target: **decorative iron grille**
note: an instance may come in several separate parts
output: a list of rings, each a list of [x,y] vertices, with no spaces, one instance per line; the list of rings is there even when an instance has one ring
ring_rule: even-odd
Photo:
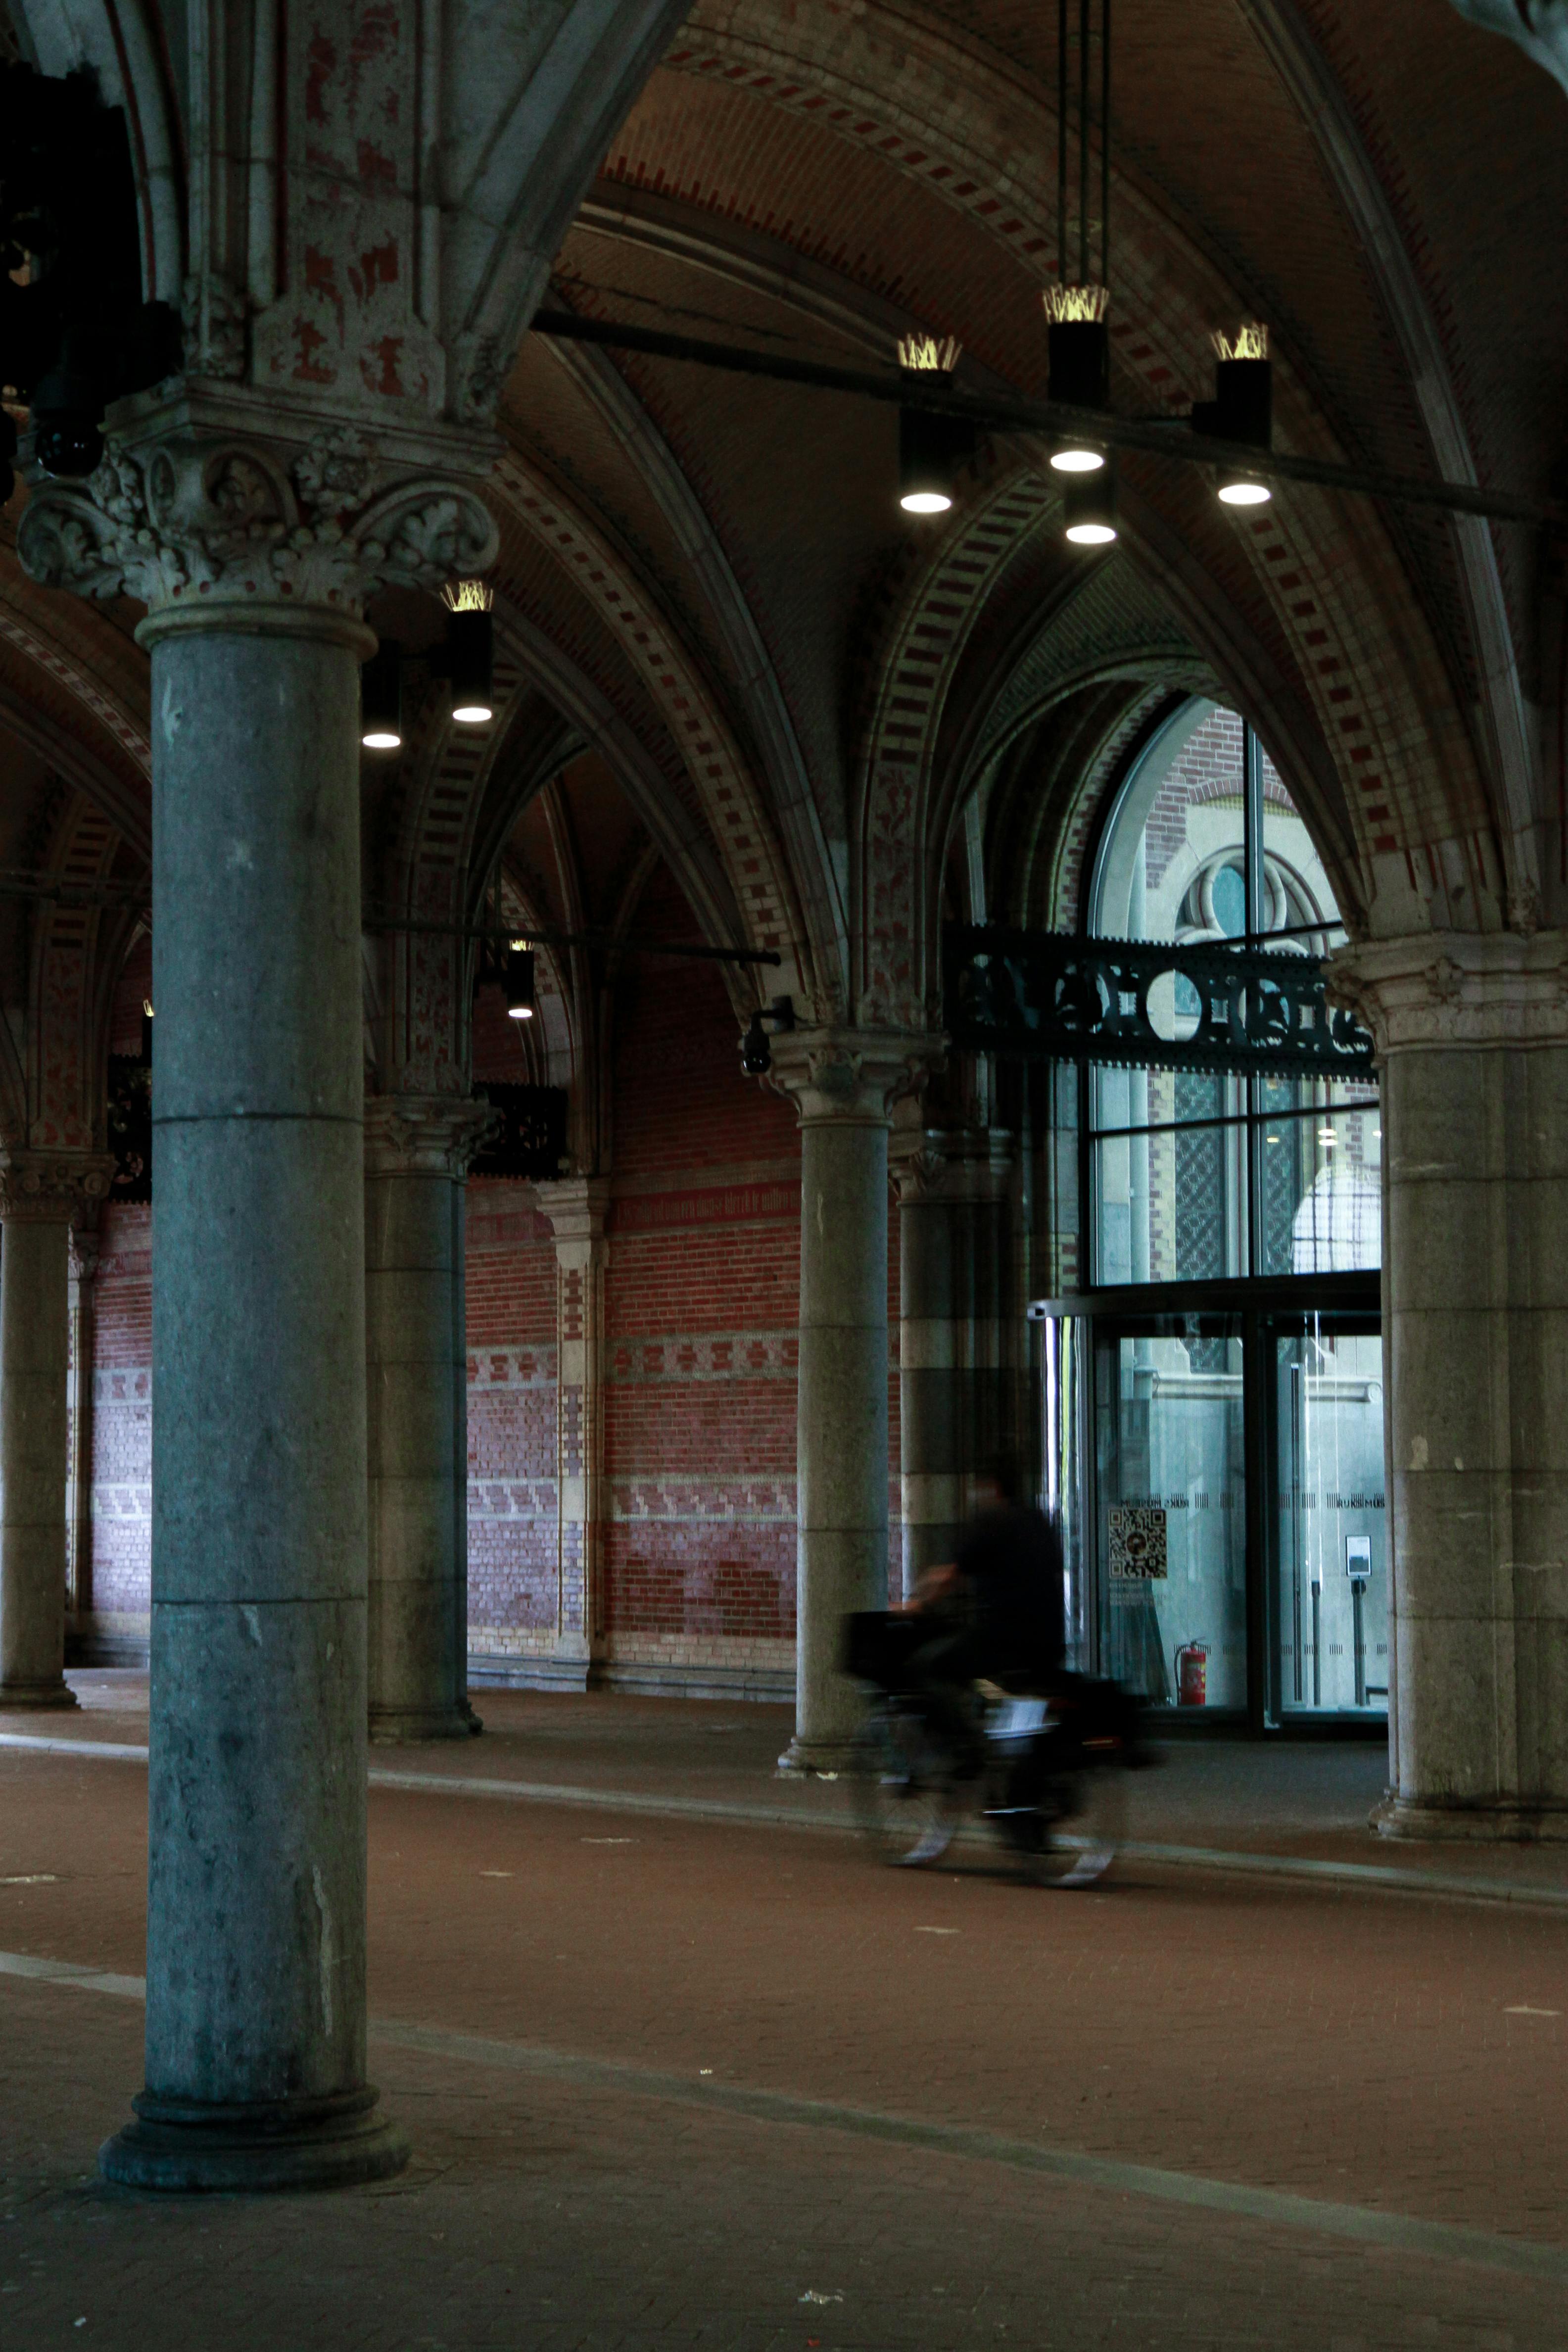
[[[1321,960],[1250,946],[1128,942],[983,926],[953,926],[944,936],[944,1024],[956,1047],[1010,1055],[1243,1075],[1366,1076],[1373,1071],[1374,1042],[1348,1011],[1329,1006]]]
[[[476,1155],[471,1171],[474,1176],[545,1181],[559,1177],[566,1150],[567,1097],[565,1089],[527,1083],[486,1082],[474,1086],[475,1097],[487,1101],[502,1114],[502,1125]]]

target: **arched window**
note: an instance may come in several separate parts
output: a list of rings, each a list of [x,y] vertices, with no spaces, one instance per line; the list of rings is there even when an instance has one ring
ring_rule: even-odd
[[[1380,1263],[1380,1122],[1374,1082],[1239,1076],[1096,1066],[1089,1072],[1087,1138],[1092,1218],[1092,1281],[1098,1286],[1375,1269]],[[1326,954],[1345,937],[1327,874],[1281,777],[1237,712],[1196,697],[1180,706],[1145,748],[1123,782],[1103,832],[1088,898],[1090,929],[1103,937],[1153,940],[1248,940],[1283,953]]]

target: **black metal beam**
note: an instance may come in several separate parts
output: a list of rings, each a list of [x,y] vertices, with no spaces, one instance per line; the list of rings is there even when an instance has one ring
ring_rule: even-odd
[[[1291,482],[1405,506],[1417,506],[1531,525],[1568,524],[1568,504],[1374,468],[1357,467],[1196,435],[1183,421],[1119,417],[1106,411],[1022,398],[976,397],[935,381],[928,386],[904,374],[843,368],[562,310],[536,312],[531,331],[543,336],[629,351],[963,418],[986,431],[1044,436],[1247,474],[1265,482]]]

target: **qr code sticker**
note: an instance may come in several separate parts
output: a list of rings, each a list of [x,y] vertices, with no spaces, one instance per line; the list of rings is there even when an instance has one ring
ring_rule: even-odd
[[[1166,1579],[1167,1575],[1166,1514],[1162,1507],[1115,1507],[1110,1510],[1110,1572],[1112,1579],[1136,1580]]]

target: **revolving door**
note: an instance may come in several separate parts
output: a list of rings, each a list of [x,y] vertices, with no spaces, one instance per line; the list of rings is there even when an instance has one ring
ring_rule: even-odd
[[[1089,1670],[1113,1675],[1173,1718],[1279,1731],[1379,1724],[1386,1717],[1391,1674],[1381,1341],[1375,1299],[1287,1300],[1246,1285],[1250,1296],[1204,1307],[1105,1293],[1033,1310],[1043,1323],[1048,1497],[1061,1515],[1068,1569],[1069,1622],[1078,1660]]]

